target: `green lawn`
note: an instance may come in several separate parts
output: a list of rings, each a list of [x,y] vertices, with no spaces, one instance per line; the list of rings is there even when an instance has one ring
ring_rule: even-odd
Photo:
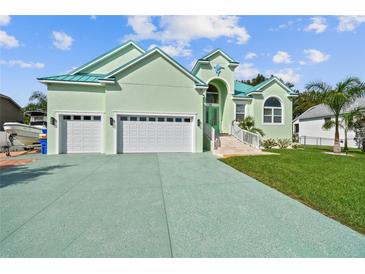
[[[323,151],[330,151],[330,148],[318,147],[307,147],[300,149],[269,150],[280,153],[280,155],[254,156],[234,157],[222,159],[223,162],[292,197],[318,210],[324,214],[341,222],[364,234],[365,234],[365,154],[358,151],[353,151],[349,153],[354,157],[339,156],[324,154]]]

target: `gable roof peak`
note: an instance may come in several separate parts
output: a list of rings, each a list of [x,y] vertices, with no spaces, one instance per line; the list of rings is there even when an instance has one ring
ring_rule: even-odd
[[[88,62],[69,73],[71,75],[73,75],[81,72],[87,68],[93,65],[110,56],[131,45],[135,48],[142,54],[146,53],[145,52],[145,50],[143,49],[137,44],[132,40],[129,40],[116,47],[97,57]]]
[[[194,81],[197,85],[202,86],[206,86],[206,83],[199,78],[195,75],[188,71],[184,66],[179,63],[160,48],[159,47],[155,47],[135,58],[129,62],[117,68],[111,72],[106,75],[103,79],[106,79],[112,77],[117,74],[136,63],[146,58],[152,54],[156,52],[159,54],[174,66],[182,72],[188,77]]]
[[[219,48],[218,48],[216,49],[199,59],[200,60],[207,60],[212,56],[217,53],[219,53],[223,56],[231,63],[239,63],[237,62],[221,49]]]

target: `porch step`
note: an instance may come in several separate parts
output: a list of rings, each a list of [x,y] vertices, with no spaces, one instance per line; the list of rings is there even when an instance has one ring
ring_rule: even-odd
[[[213,151],[214,154],[220,157],[242,156],[245,155],[262,155],[269,154],[271,153],[264,152],[259,149],[252,147],[249,145],[241,142],[237,139],[234,137],[230,135],[222,135],[221,134],[220,139],[221,146],[217,149]]]

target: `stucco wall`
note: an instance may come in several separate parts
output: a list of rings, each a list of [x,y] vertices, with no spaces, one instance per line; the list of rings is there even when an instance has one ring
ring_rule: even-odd
[[[262,95],[253,95],[252,103],[247,106],[249,114],[251,112],[255,122],[255,126],[262,129],[264,131],[265,135],[263,139],[272,138],[276,139],[279,138],[292,138],[292,102],[288,95],[287,91],[283,89],[280,85],[274,82],[268,86],[263,90]],[[265,100],[271,96],[275,96],[281,99],[283,110],[283,124],[263,124],[263,105]]]
[[[221,123],[221,132],[226,133],[230,133],[230,127],[235,115],[234,112],[234,104],[232,100],[232,95],[234,92],[234,70],[227,65],[229,65],[229,61],[218,53],[209,58],[211,65],[202,65],[196,72],[197,76],[208,84],[211,83],[215,84],[219,90],[220,111]],[[223,67],[219,75],[217,75],[214,68],[218,64]]]
[[[190,79],[180,71],[173,68],[171,64],[165,59],[156,54],[148,58],[116,76],[117,78],[117,84],[113,85],[107,85],[107,94],[106,101],[107,117],[114,117],[116,112],[126,112],[157,113],[161,112],[178,113],[188,113],[197,114],[196,119],[203,122],[203,96],[196,91],[194,81]],[[115,146],[116,126],[112,127],[108,125],[106,131],[106,140],[107,144],[106,153],[115,153]],[[196,151],[200,153],[203,149],[203,123],[198,127],[196,127]]]
[[[87,73],[106,74],[137,57],[143,54],[132,45],[130,45],[116,53],[106,58],[92,66],[82,71],[83,73]]]
[[[57,113],[64,112],[70,112],[74,113],[81,112],[96,112],[105,113],[105,92],[104,87],[86,86],[63,84],[49,84],[48,87],[47,121],[48,137],[48,154],[58,154],[58,142],[57,129],[60,125],[60,120]],[[55,117],[57,121],[56,125],[51,125],[51,117]],[[104,118],[103,128],[105,126],[106,122]]]

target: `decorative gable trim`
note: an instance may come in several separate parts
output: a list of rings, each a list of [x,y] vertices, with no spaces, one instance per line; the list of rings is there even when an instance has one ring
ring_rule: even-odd
[[[137,50],[143,54],[146,52],[134,42],[132,41],[127,41],[127,42],[98,57],[83,65],[71,72],[70,75],[72,75],[76,74],[89,67],[99,62],[108,57],[125,48],[131,45],[135,47]]]
[[[268,85],[273,82],[275,82],[277,83],[289,93],[289,95],[293,96],[293,90],[292,90],[283,83],[275,76],[273,76],[273,77],[265,82],[254,91],[263,91],[264,88]],[[251,92],[247,94],[251,94],[254,92]]]
[[[200,58],[203,60],[207,60],[208,59],[215,54],[217,53],[221,54],[224,57],[231,63],[237,63],[235,60],[228,55],[222,50],[218,48],[219,49],[217,49],[203,57],[204,58]]]

